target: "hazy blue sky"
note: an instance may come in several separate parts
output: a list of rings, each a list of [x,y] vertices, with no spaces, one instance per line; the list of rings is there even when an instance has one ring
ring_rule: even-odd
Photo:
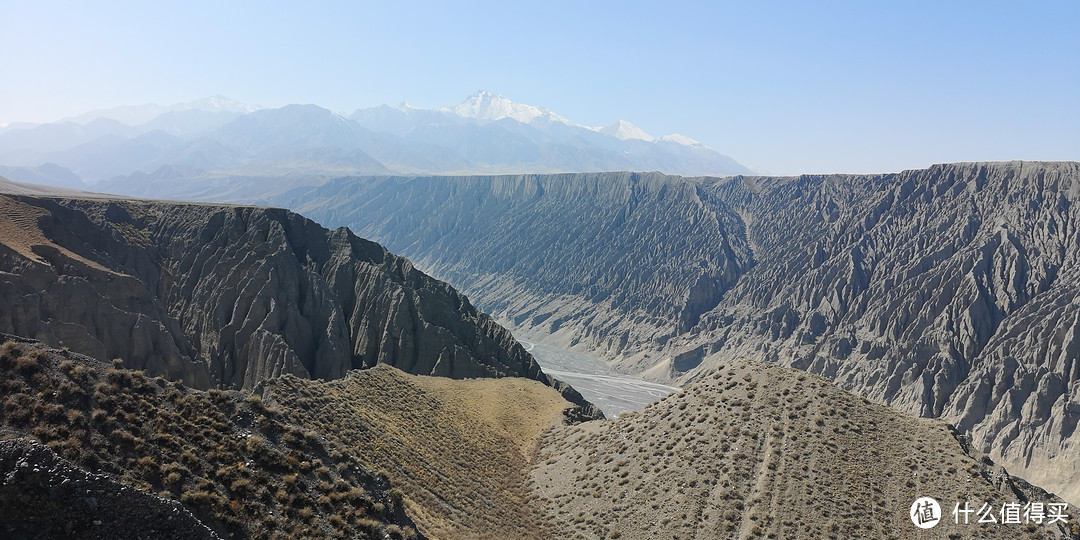
[[[1080,160],[1080,2],[911,2],[627,2],[549,1],[532,4],[509,2],[163,2],[0,0],[0,122],[54,120],[97,108],[146,103],[170,104],[220,94],[248,103],[274,107],[292,103],[314,103],[340,112],[406,100],[422,108],[455,104],[479,88],[498,92],[516,101],[543,106],[585,125],[606,125],[625,118],[656,136],[680,131],[750,166],[773,173],[893,171],[951,161],[1027,159]]]

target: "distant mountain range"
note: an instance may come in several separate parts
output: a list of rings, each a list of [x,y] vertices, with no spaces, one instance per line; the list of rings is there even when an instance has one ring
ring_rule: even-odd
[[[0,129],[0,164],[6,177],[24,181],[71,187],[75,178],[86,184],[140,182],[186,178],[333,176],[364,174],[465,174],[635,170],[687,175],[729,175],[750,173],[746,167],[682,134],[654,137],[624,119],[604,128],[579,125],[545,108],[518,103],[492,92],[478,92],[454,107],[419,109],[407,104],[361,109],[346,117],[315,105],[290,105],[275,109],[261,109],[218,96],[172,106],[140,105],[95,111],[54,123],[35,125],[17,124]]]

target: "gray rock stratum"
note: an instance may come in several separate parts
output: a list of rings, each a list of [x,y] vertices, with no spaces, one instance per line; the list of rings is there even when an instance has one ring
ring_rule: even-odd
[[[1080,163],[1009,162],[942,165],[894,174],[789,177],[686,178],[632,173],[413,178],[346,178],[272,199],[330,225],[346,225],[414,259],[419,266],[465,290],[480,306],[528,335],[544,336],[545,341],[602,352],[621,369],[683,384],[709,372],[734,355],[760,357],[829,377],[846,389],[915,414],[944,418],[972,437],[976,446],[1012,471],[1077,503],[1080,497],[1080,265]]]
[[[554,386],[589,416],[596,411],[572,389],[546,376],[511,335],[451,287],[420,272],[410,262],[342,228],[330,231],[297,214],[280,209],[98,198],[54,197],[7,194],[0,197],[0,331],[36,339],[102,359],[123,358],[125,366],[177,379],[197,388],[253,388],[259,381],[282,374],[321,379],[339,378],[348,370],[386,363],[409,372],[458,378],[522,376]]]

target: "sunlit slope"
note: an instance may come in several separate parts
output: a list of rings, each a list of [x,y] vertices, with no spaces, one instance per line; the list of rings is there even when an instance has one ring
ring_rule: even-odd
[[[820,377],[766,363],[731,361],[708,377],[639,412],[622,414],[617,420],[559,428],[545,439],[531,478],[562,538],[905,538],[932,537],[1057,538],[1062,528],[1055,526],[991,525],[955,525],[951,513],[956,503],[967,501],[978,509],[985,501],[1000,510],[1001,503],[1023,501],[1061,502],[1045,493],[1009,479],[1002,469],[967,452],[943,421],[909,417],[838,389]],[[911,503],[923,496],[936,498],[946,511],[942,523],[921,537],[909,517]]]
[[[314,428],[340,447],[349,448],[348,456],[364,466],[384,472],[403,495],[405,509],[427,537],[444,539],[467,538],[553,538],[542,511],[531,501],[526,476],[542,432],[567,420],[563,413],[572,406],[555,391],[539,383],[520,378],[457,380],[409,375],[384,365],[367,370],[350,372],[346,378],[326,383],[290,377],[268,382],[263,389],[264,401],[280,406],[290,420]]]

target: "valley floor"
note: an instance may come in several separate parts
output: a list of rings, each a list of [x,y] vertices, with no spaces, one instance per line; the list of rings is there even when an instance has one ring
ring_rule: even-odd
[[[573,386],[586,399],[598,406],[608,418],[613,418],[623,413],[638,410],[673,393],[678,392],[679,388],[643,380],[614,372],[601,361],[581,353],[518,338],[519,342],[530,352],[546,373]]]

